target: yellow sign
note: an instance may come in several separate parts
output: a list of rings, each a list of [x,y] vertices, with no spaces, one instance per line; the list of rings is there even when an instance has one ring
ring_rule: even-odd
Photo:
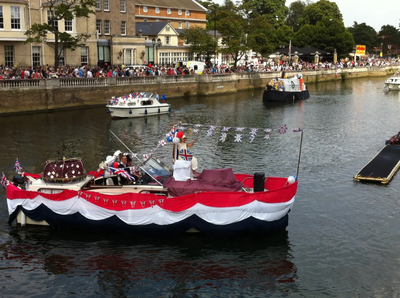
[[[364,45],[356,45],[356,55],[365,55],[366,46]]]

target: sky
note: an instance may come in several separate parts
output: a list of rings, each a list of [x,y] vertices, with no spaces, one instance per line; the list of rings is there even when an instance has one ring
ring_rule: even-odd
[[[385,0],[383,6],[379,1],[365,0],[338,0],[329,2],[336,2],[339,9],[342,14],[345,27],[352,27],[355,21],[359,24],[363,23],[374,28],[378,33],[383,25],[391,25],[399,29],[400,17],[398,10],[399,5],[398,1],[392,0]],[[224,0],[212,0],[214,3],[223,4]],[[287,0],[286,5],[287,7],[296,0]],[[311,0],[312,4],[318,2],[318,0]]]

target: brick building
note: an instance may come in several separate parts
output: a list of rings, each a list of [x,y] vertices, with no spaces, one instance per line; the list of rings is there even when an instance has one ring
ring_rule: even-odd
[[[54,63],[54,49],[50,46],[54,41],[54,35],[48,34],[47,39],[47,43],[35,44],[23,44],[27,37],[24,33],[35,23],[39,23],[47,22],[48,16],[48,7],[45,1],[41,0],[2,0],[0,3],[0,65],[15,66],[36,66],[48,64],[51,65]],[[84,18],[76,18],[72,20],[63,20],[57,22],[60,32],[67,32],[73,35],[81,33],[91,34],[91,36],[86,42],[86,46],[80,49],[73,51],[67,50],[61,53],[60,64],[78,65],[85,64],[97,64],[97,59],[95,17],[93,14],[88,19]]]

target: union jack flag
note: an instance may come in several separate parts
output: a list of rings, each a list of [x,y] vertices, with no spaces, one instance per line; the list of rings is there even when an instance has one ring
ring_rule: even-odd
[[[197,133],[199,133],[199,129],[193,129],[193,133],[199,134]]]
[[[196,124],[193,126],[198,127],[202,127],[204,125],[200,124]]]
[[[266,132],[271,132],[273,130],[269,128],[267,128],[263,130]]]
[[[294,129],[293,132],[301,132],[303,130],[300,128],[296,129]]]
[[[5,172],[2,172],[1,181],[2,186],[5,188],[6,188],[9,183],[9,182],[6,177],[4,173]]]
[[[193,159],[193,155],[192,152],[189,151],[189,149],[181,149],[179,153],[180,156],[183,160],[190,161]]]
[[[143,154],[143,158],[145,162],[149,157],[149,155],[147,154]]]
[[[264,139],[270,139],[270,135],[268,134],[267,133],[264,137]]]
[[[242,142],[243,135],[241,134],[236,134],[234,138],[234,142]]]
[[[21,172],[22,170],[22,166],[19,161],[17,157],[14,168],[16,172]]]
[[[210,125],[209,130],[213,130],[217,127],[215,126],[211,126]]]
[[[287,126],[286,125],[282,125],[279,129],[278,132],[281,134],[283,134],[287,132]]]
[[[237,126],[236,131],[243,131],[244,129],[244,127],[238,127]]]
[[[225,142],[225,141],[227,137],[227,133],[221,133],[219,140],[219,141],[224,142]]]
[[[213,136],[213,131],[212,130],[208,130],[206,133],[206,136]]]
[[[160,140],[158,143],[159,146],[165,146],[166,142],[164,140]]]
[[[221,131],[230,131],[228,130],[232,127],[223,127]]]
[[[114,174],[118,175],[126,179],[131,181],[135,181],[135,178],[131,175],[126,170],[122,168],[116,168],[110,167],[110,168]]]

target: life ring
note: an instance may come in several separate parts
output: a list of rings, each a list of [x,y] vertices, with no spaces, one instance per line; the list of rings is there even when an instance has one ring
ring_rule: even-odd
[[[295,89],[295,84],[292,80],[291,83],[292,89]]]

